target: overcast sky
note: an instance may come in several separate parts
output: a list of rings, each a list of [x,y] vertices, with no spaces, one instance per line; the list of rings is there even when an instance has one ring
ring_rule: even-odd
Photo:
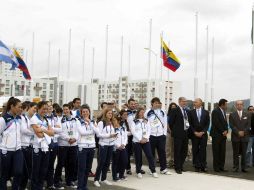
[[[109,27],[108,74],[109,80],[117,80],[120,72],[120,45],[121,35],[124,36],[123,74],[127,75],[128,53],[128,46],[131,45],[131,79],[142,79],[147,78],[148,52],[144,48],[148,46],[149,26],[149,19],[152,18],[152,50],[159,54],[160,48],[160,32],[163,31],[165,41],[170,42],[170,46],[181,62],[181,67],[175,73],[170,72],[170,80],[182,81],[182,94],[188,98],[192,99],[194,94],[193,85],[193,78],[195,58],[195,12],[199,11],[199,40],[198,65],[199,87],[199,97],[204,98],[204,88],[206,48],[206,26],[209,25],[209,63],[211,67],[211,39],[215,36],[215,101],[222,97],[231,100],[249,98],[251,62],[251,16],[252,0],[246,0],[159,0],[9,0],[1,2],[0,20],[0,38],[4,43],[25,48],[28,52],[27,65],[31,67],[32,32],[35,32],[34,72],[36,76],[47,76],[48,42],[51,41],[51,62],[50,75],[56,75],[57,69],[58,49],[61,48],[61,76],[66,78],[67,70],[68,32],[72,28],[71,69],[70,74],[72,80],[81,80],[83,40],[86,39],[86,74],[85,78],[88,82],[91,75],[92,46],[95,48],[95,77],[103,80],[105,57],[105,30],[107,23]],[[155,56],[152,55],[152,79],[155,75]],[[161,61],[158,55],[157,78]],[[167,79],[167,70],[163,68],[164,74],[163,78]],[[211,71],[208,76],[211,78]]]

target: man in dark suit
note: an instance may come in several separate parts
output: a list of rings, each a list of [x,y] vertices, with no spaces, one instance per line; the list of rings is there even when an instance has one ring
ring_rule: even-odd
[[[221,99],[217,108],[215,108],[212,112],[212,121],[211,130],[210,134],[212,138],[213,161],[213,168],[215,172],[221,172],[226,171],[224,168],[225,162],[226,142],[228,131],[228,126],[226,114],[227,106],[227,100],[225,99]]]
[[[241,155],[241,166],[242,172],[247,172],[246,169],[246,156],[247,148],[249,137],[249,130],[251,126],[251,119],[250,114],[244,111],[243,110],[244,106],[243,101],[239,101],[241,100],[235,102],[236,111],[231,113],[229,117],[229,123],[232,130],[231,137],[232,144],[233,150],[233,168],[235,172],[238,172],[239,168],[239,155]]]
[[[181,97],[178,99],[179,105],[180,106],[176,108],[171,110],[169,114],[170,119],[169,122],[169,126],[171,130],[172,134],[171,132],[172,137],[174,137],[174,152],[175,170],[177,174],[182,174],[183,169],[183,165],[187,155],[188,147],[188,130],[190,126],[189,124],[188,117],[188,111],[186,110],[186,106],[187,102],[185,97]]]
[[[192,133],[192,144],[193,162],[195,169],[196,172],[207,172],[206,152],[207,142],[208,134],[207,136],[207,131],[209,127],[210,121],[210,119],[209,112],[202,107],[203,103],[201,99],[197,98],[196,100],[195,98],[194,105],[195,109],[191,110],[189,113],[189,118],[190,128]]]

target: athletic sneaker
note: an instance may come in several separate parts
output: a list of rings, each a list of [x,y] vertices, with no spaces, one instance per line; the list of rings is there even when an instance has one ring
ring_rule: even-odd
[[[97,187],[100,187],[100,185],[99,181],[94,181],[94,185]]]
[[[155,172],[153,174],[152,172],[152,176],[155,178],[158,178],[158,174]]]
[[[159,173],[166,175],[171,175],[172,173],[166,169],[165,169]]]
[[[140,173],[138,173],[137,176],[140,180],[142,178],[142,174]]]
[[[112,185],[112,183],[111,183],[107,180],[103,180],[105,181],[100,181],[103,183],[107,185]]]

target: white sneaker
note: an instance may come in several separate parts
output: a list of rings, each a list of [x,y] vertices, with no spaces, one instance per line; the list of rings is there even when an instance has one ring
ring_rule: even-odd
[[[107,180],[103,180],[105,181],[100,181],[103,183],[107,185],[112,185],[112,183],[111,183]]]
[[[140,180],[142,178],[142,174],[140,173],[138,173],[137,176]]]
[[[94,184],[96,187],[100,187],[100,185],[99,181],[95,181]]]
[[[155,178],[158,178],[158,174],[155,172],[153,174],[152,172],[152,176]]]
[[[160,174],[168,175],[172,175],[172,173],[166,169],[165,169],[159,173],[162,173]]]

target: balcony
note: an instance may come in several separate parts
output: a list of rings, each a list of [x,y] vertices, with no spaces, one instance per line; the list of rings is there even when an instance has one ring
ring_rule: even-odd
[[[34,90],[38,91],[42,90],[42,87],[36,86],[35,85]]]
[[[0,92],[0,96],[4,95],[4,92]]]
[[[0,83],[0,88],[5,86],[5,84],[4,83]]]

